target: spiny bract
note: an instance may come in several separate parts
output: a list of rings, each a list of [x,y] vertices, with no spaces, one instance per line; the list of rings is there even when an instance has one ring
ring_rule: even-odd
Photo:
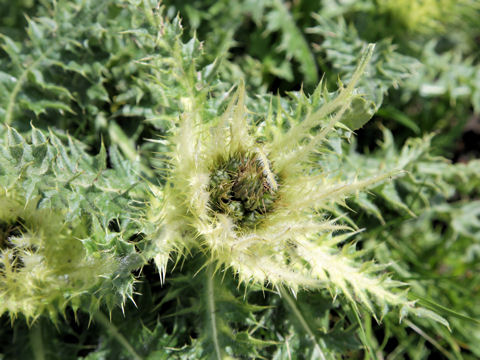
[[[315,167],[312,157],[330,134],[341,128],[348,133],[341,120],[346,113],[351,119],[352,101],[361,98],[354,88],[370,58],[374,47],[369,45],[347,87],[341,84],[336,97],[330,100],[325,96],[323,103],[318,109],[309,111],[303,120],[285,125],[281,112],[275,117],[270,114],[262,125],[254,127],[249,125],[243,83],[239,86],[222,115],[209,122],[203,118],[197,102],[184,97],[185,111],[173,128],[173,136],[165,142],[170,146],[167,182],[163,187],[151,186],[152,196],[146,217],[149,223],[156,224],[157,229],[150,237],[156,248],[154,259],[163,279],[169,261],[174,253],[182,255],[193,253],[197,250],[204,252],[217,269],[232,268],[241,282],[265,284],[277,287],[286,286],[290,289],[328,287],[333,294],[342,293],[354,303],[360,302],[374,313],[371,297],[387,312],[387,304],[405,306],[403,313],[420,311],[401,292],[389,290],[401,284],[385,276],[377,276],[382,267],[377,265],[358,264],[354,260],[360,253],[347,244],[340,251],[338,246],[352,234],[351,229],[326,216],[333,203],[343,204],[346,196],[391,178],[401,171],[382,173],[375,177],[356,181],[343,181]]]

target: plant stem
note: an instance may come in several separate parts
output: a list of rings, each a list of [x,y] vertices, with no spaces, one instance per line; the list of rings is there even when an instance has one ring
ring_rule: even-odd
[[[41,326],[38,322],[34,324],[30,330],[29,337],[33,355],[35,360],[45,360],[45,350],[44,350],[42,337]]]
[[[213,266],[210,264],[207,269],[207,276],[206,291],[208,310],[208,315],[211,325],[212,335],[214,346],[216,358],[219,360],[223,359],[222,358],[218,337],[218,333],[216,319],[216,314],[214,292],[214,273]]]
[[[12,121],[13,111],[13,106],[14,108],[16,98],[24,83],[27,78],[28,73],[33,69],[37,67],[38,64],[46,58],[46,54],[42,54],[29,66],[23,71],[20,77],[16,83],[10,95],[6,111],[5,120],[5,124],[10,125]]]
[[[143,358],[137,354],[135,350],[132,346],[127,340],[119,331],[117,327],[111,322],[109,320],[101,311],[94,313],[93,317],[97,321],[116,339],[118,343],[122,345],[131,355],[133,359],[137,360],[141,360]]]
[[[455,359],[455,357],[451,354],[434,339],[417,326],[410,321],[408,320],[404,320],[406,324],[407,325],[418,334],[433,345],[436,348],[448,359]]]
[[[311,328],[301,313],[295,302],[285,289],[283,287],[279,287],[280,293],[282,297],[286,302],[293,312],[293,313],[300,323],[305,332],[307,333],[313,343],[315,348],[318,352],[320,359],[326,360],[325,356],[321,349]]]

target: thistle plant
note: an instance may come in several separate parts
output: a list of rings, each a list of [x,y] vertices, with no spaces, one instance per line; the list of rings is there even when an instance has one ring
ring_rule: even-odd
[[[42,314],[50,315],[55,321],[59,312],[64,311],[67,305],[79,309],[83,295],[101,283],[103,277],[108,277],[114,270],[114,258],[106,253],[97,255],[87,255],[80,239],[87,237],[87,228],[81,221],[77,224],[66,224],[61,212],[44,209],[36,210],[37,201],[25,202],[3,192],[1,202],[8,217],[2,216],[0,289],[0,313],[8,312],[12,319],[22,315],[31,321]]]
[[[352,117],[353,104],[362,97],[355,90],[355,85],[363,73],[375,47],[369,44],[347,86],[341,84],[333,98],[321,84],[317,90],[318,106],[308,108],[303,118],[290,118],[281,110],[274,117],[272,107],[261,126],[253,127],[249,124],[243,83],[232,96],[224,113],[211,120],[203,119],[194,99],[185,98],[185,111],[172,129],[172,136],[161,144],[168,143],[169,153],[164,187],[151,185],[152,193],[147,218],[158,229],[149,236],[155,247],[154,259],[163,280],[166,274],[169,260],[176,254],[185,255],[199,251],[205,253],[209,264],[219,272],[231,267],[241,283],[271,286],[281,290],[284,286],[295,292],[302,288],[328,288],[334,296],[341,293],[354,304],[361,303],[375,314],[374,302],[386,312],[388,305],[403,306],[402,314],[414,312],[432,315],[427,311],[417,309],[397,288],[400,284],[381,274],[381,267],[374,264],[359,263],[355,260],[360,254],[350,243],[342,246],[354,231],[329,211],[337,204],[344,204],[346,197],[402,174],[400,167],[368,178],[344,181],[339,174],[327,173],[317,166],[315,158],[331,152],[329,137],[344,132],[345,137],[351,131],[341,122]]]
[[[122,172],[105,171],[105,149],[96,157],[91,157],[86,154],[79,143],[67,136],[68,150],[60,137],[51,131],[48,135],[33,127],[28,141],[11,127],[5,132],[6,142],[0,148],[0,314],[7,313],[13,319],[21,316],[31,322],[43,314],[55,321],[69,307],[75,310],[82,309],[93,315],[102,304],[111,309],[124,303],[126,298],[132,296],[134,279],[129,272],[143,263],[141,256],[135,252],[133,244],[127,244],[123,236],[128,236],[128,224],[121,232],[111,231],[109,227],[110,220],[121,221],[119,208],[127,209],[129,200],[122,195],[127,184],[135,185],[133,177],[123,174],[123,180],[114,179]],[[86,206],[90,208],[89,212],[74,210]]]
[[[163,2],[166,12],[155,0],[59,1],[30,4],[24,26],[18,21],[19,7],[0,23],[17,27],[0,35],[0,314],[5,326],[0,327],[0,358],[122,359],[291,358],[336,359],[344,356],[382,358],[387,354],[418,358],[441,353],[450,358],[461,358],[464,353],[480,354],[476,341],[479,337],[475,299],[478,281],[471,281],[478,263],[478,201],[468,201],[478,195],[478,161],[453,165],[435,154],[435,139],[421,123],[400,117],[401,122],[421,138],[400,135],[385,121],[378,131],[378,120],[403,101],[403,82],[420,66],[417,58],[392,40],[375,38],[388,29],[373,21],[376,30],[366,37],[361,23],[348,22],[367,13],[376,18],[373,2],[353,3],[266,0],[241,2],[201,0],[194,3]],[[187,17],[195,6],[202,8],[199,22],[190,16],[184,33],[178,12]],[[382,0],[381,19],[398,5]],[[383,133],[383,141],[373,145],[370,132]],[[299,88],[303,73],[304,90],[282,93],[282,89]],[[244,48],[234,47],[247,38],[250,43]],[[267,93],[266,89],[279,89],[277,97]],[[377,118],[356,134],[378,111]],[[379,40],[375,48],[364,39]],[[330,90],[337,79],[338,89]]]

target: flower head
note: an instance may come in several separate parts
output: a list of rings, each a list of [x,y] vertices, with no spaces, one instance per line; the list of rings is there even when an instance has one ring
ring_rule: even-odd
[[[388,289],[399,284],[386,277],[377,276],[380,266],[359,264],[353,259],[359,254],[350,246],[338,247],[351,233],[350,228],[325,216],[332,203],[342,203],[348,195],[390,178],[394,173],[380,174],[373,178],[347,182],[331,176],[314,164],[311,157],[334,129],[341,126],[342,116],[351,110],[352,101],[361,97],[353,90],[373,51],[373,45],[368,47],[349,84],[340,88],[336,97],[331,100],[325,98],[323,104],[310,112],[300,122],[290,119],[286,127],[282,113],[267,117],[263,127],[255,127],[249,124],[243,84],[239,86],[222,115],[212,121],[204,120],[193,101],[185,100],[186,109],[168,141],[171,151],[169,155],[170,172],[163,187],[152,186],[153,194],[148,215],[151,221],[157,224],[157,230],[152,238],[156,246],[155,262],[163,278],[172,252],[183,254],[201,249],[218,269],[231,267],[241,282],[286,286],[292,289],[327,287],[335,294],[342,293],[349,299],[359,301],[372,310],[371,297],[382,307],[387,304],[413,306],[402,294]]]
[[[12,320],[20,316],[30,321],[47,314],[54,322],[68,306],[76,310],[81,309],[93,314],[102,303],[110,309],[117,305],[122,305],[128,297],[132,296],[134,280],[131,271],[141,266],[143,260],[135,250],[133,245],[122,242],[123,234],[109,229],[110,219],[118,219],[117,204],[125,205],[128,200],[119,198],[119,193],[125,189],[125,183],[117,183],[117,179],[129,178],[127,174],[106,170],[106,153],[103,146],[98,156],[89,156],[73,138],[66,136],[69,146],[65,146],[60,138],[52,131],[46,133],[33,127],[28,140],[12,128],[6,127],[6,143],[0,135],[0,315],[7,313]],[[87,205],[90,212],[81,211]]]
[[[13,320],[20,314],[30,321],[45,313],[53,319],[69,305],[76,309],[84,302],[89,290],[100,284],[103,276],[107,276],[113,272],[114,266],[113,258],[105,256],[88,256],[80,239],[88,234],[86,224],[81,222],[68,224],[63,213],[59,210],[37,209],[38,201],[25,202],[22,197],[6,193],[4,189],[0,189],[0,203],[2,207],[0,219],[0,315],[7,311]],[[98,303],[89,302],[93,306],[98,306]]]

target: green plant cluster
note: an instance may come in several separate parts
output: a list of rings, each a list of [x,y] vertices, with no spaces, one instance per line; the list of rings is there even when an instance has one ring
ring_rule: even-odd
[[[338,359],[342,358],[473,359],[480,357],[480,236],[480,163],[479,159],[480,55],[478,50],[480,6],[474,0],[398,1],[177,0],[38,0],[11,2],[0,0],[0,321],[0,359]]]

